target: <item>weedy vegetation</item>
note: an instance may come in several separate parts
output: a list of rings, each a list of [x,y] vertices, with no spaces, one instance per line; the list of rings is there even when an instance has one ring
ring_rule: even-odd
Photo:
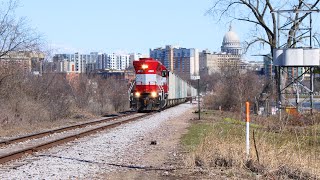
[[[244,120],[235,118],[237,114],[223,112],[211,110],[206,110],[202,115],[202,120],[194,123],[189,129],[189,132],[183,136],[182,141],[186,150],[189,152],[185,160],[185,164],[190,167],[194,167],[211,168],[242,169],[250,173],[257,174],[266,178],[277,179],[281,178],[304,179],[315,179],[320,177],[320,120],[319,115],[311,116],[301,116],[297,117],[288,115],[284,117],[283,121],[279,122],[278,117],[270,117],[252,116],[252,122],[250,126],[250,156],[246,157],[245,146],[245,124]]]

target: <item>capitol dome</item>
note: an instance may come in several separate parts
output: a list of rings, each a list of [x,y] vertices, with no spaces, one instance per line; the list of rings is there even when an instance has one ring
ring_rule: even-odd
[[[229,31],[224,35],[222,44],[221,49],[221,51],[230,54],[234,54],[238,55],[241,54],[241,47],[240,40],[237,34],[232,30],[232,26],[230,25]]]

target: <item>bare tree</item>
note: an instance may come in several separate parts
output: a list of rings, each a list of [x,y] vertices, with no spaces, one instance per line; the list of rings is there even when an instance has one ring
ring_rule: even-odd
[[[109,111],[111,111],[114,109],[111,104],[110,95],[114,90],[112,86],[110,86],[110,81],[103,77],[98,77],[97,80],[97,84],[98,86],[96,90],[95,102],[98,104],[98,114],[102,114],[101,115],[109,113]]]
[[[79,74],[81,75],[75,75],[74,77],[70,78],[69,83],[72,90],[72,92],[73,100],[74,100],[77,107],[81,109],[86,108],[88,105],[89,100],[92,94],[92,82],[88,77],[88,76],[84,74]]]
[[[236,67],[223,67],[220,74],[214,74],[219,78],[212,78],[216,79],[213,86],[212,93],[208,95],[208,99],[204,104],[209,108],[217,109],[220,107],[225,110],[236,111],[241,113],[243,108],[246,101],[253,103],[255,102],[256,97],[258,97],[261,91],[264,86],[264,78],[259,77],[258,75],[253,72],[249,71],[247,72],[243,72],[239,71]]]
[[[252,39],[246,42],[246,50],[255,43],[267,44],[270,48],[272,54],[272,49],[276,48],[277,39],[277,19],[276,14],[271,12],[276,10],[285,8],[290,9],[299,10],[304,7],[311,9],[316,9],[319,3],[319,0],[293,0],[289,1],[267,0],[213,0],[213,6],[206,13],[213,16],[218,22],[224,20],[230,21],[235,20],[244,22],[249,24],[253,28],[252,35]],[[299,14],[297,10],[292,19],[293,21],[288,32],[287,41],[287,47],[295,46],[297,42],[293,38],[299,28],[301,24],[310,13]]]
[[[106,91],[108,98],[111,104],[116,112],[122,111],[128,108],[128,98],[127,94],[128,86],[127,82],[125,81],[118,80],[114,78],[108,78],[107,81],[107,88],[105,88],[109,91]]]
[[[22,18],[17,18],[15,14],[15,10],[19,3],[15,0],[6,0],[1,2],[0,13],[0,60],[5,58],[6,60],[10,56],[10,52],[25,51],[38,51],[41,40],[40,35],[36,33],[33,29],[29,28],[27,25],[26,19]]]

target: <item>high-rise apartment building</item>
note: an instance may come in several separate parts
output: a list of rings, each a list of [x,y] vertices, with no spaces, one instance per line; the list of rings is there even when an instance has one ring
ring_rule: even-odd
[[[162,48],[150,49],[150,57],[158,60],[167,67],[170,71],[175,73],[182,77],[189,79],[191,75],[192,76],[199,75],[199,53],[197,49],[193,48],[184,48],[172,46],[167,45],[165,48]]]
[[[53,58],[53,62],[57,65],[57,70],[55,71],[62,72],[67,72],[80,73],[84,73],[88,71],[90,71],[94,68],[92,64],[92,62],[95,62],[95,56],[91,54],[85,54],[76,53],[72,54],[55,54]],[[87,66],[89,63],[91,67],[89,69]]]
[[[107,54],[107,61],[106,68],[104,69],[120,70],[124,70],[129,67],[130,63],[129,57],[130,55],[117,54],[113,53],[114,54]]]
[[[53,61],[56,67],[57,67],[55,71],[58,72],[63,72],[84,73],[88,73],[99,70],[123,70],[127,69],[130,65],[130,55],[128,54],[117,54],[113,53],[113,54],[100,53],[96,52],[92,52],[89,54],[82,54],[78,53],[70,54],[57,54],[53,57]]]

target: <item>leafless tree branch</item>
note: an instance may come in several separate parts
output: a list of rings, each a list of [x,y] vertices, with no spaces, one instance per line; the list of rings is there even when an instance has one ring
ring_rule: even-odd
[[[27,51],[35,51],[39,50],[39,46],[41,41],[42,41],[41,36],[34,32],[34,30],[30,28],[26,25],[26,20],[23,18],[17,18],[15,14],[15,10],[17,7],[17,0],[9,0],[5,6],[0,9],[0,60],[7,57],[10,52]]]

